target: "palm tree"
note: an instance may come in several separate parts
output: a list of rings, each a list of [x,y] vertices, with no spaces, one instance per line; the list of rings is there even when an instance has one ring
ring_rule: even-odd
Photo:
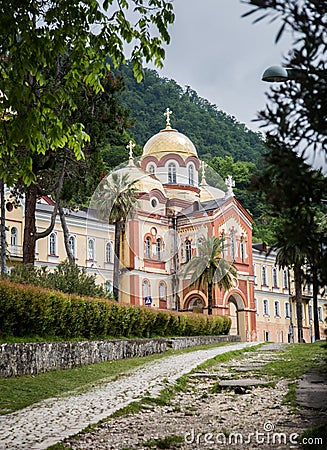
[[[207,237],[202,240],[201,244],[199,244],[199,256],[194,257],[186,264],[184,271],[185,277],[191,274],[191,286],[197,285],[198,289],[202,288],[207,290],[208,306],[208,314],[212,316],[213,292],[213,288],[216,284],[220,289],[229,290],[233,285],[233,281],[237,274],[235,267],[229,262],[222,257],[223,245],[222,240],[216,237]]]
[[[93,205],[95,206],[101,219],[106,220],[111,224],[114,224],[115,228],[114,255],[113,290],[114,300],[119,301],[119,286],[120,264],[120,252],[122,231],[124,233],[126,219],[133,210],[137,201],[136,196],[138,191],[135,184],[138,180],[129,181],[128,174],[121,171],[113,172],[113,173],[102,181],[97,190],[92,200]]]

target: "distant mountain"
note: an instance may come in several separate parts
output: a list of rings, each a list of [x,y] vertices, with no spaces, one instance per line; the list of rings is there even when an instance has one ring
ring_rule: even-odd
[[[235,161],[244,161],[257,163],[265,149],[261,134],[251,131],[243,124],[237,122],[235,118],[218,109],[218,107],[207,100],[199,97],[197,93],[188,86],[184,89],[173,80],[160,77],[155,70],[144,69],[145,74],[144,79],[141,83],[137,83],[133,75],[131,66],[127,64],[120,67],[116,72],[121,74],[124,80],[126,88],[122,95],[121,101],[122,105],[130,110],[130,117],[135,120],[135,127],[129,131],[138,145],[143,146],[150,137],[165,126],[163,113],[168,106],[173,112],[171,119],[172,127],[188,136],[197,148],[200,157],[209,161],[214,157],[232,156]]]

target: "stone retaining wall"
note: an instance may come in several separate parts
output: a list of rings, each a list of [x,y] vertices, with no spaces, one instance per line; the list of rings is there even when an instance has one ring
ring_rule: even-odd
[[[167,339],[168,346],[175,350],[178,350],[195,346],[211,344],[223,342],[241,342],[241,337],[237,335],[225,335],[223,336],[207,336],[187,337],[175,338]]]
[[[98,363],[102,362],[144,356],[165,352],[167,348],[180,349],[195,346],[229,341],[231,342],[240,341],[240,336],[202,336],[198,337],[163,339],[107,340],[99,341],[60,342],[28,343],[9,343],[0,345],[0,377],[6,377],[26,375],[32,375],[53,370],[73,368],[77,366]]]

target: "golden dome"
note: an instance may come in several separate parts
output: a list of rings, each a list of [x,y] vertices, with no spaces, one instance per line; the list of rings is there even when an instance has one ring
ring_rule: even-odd
[[[166,128],[150,138],[145,145],[143,150],[142,159],[148,156],[152,156],[160,157],[164,154],[175,153],[179,154],[184,160],[189,156],[193,156],[198,157],[196,149],[194,145],[188,137],[174,129],[173,129],[168,125]]]

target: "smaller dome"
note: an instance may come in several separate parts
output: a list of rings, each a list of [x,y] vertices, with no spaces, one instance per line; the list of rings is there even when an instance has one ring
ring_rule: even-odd
[[[180,156],[186,159],[187,157],[192,155],[197,157],[197,151],[194,145],[188,137],[167,125],[166,129],[162,130],[158,133],[151,137],[146,143],[143,150],[142,159],[146,157],[151,155],[156,156],[161,156],[164,154],[175,153],[180,154]]]
[[[149,173],[138,167],[134,165],[129,165],[125,167],[120,169],[114,172],[122,175],[127,174],[128,176],[128,182],[136,181],[135,185],[134,185],[136,189],[140,191],[140,193],[150,193],[152,190],[157,189],[165,195],[164,189],[161,183],[155,175]]]
[[[200,201],[203,202],[213,200],[220,199],[225,197],[225,192],[219,189],[212,186],[206,184],[201,186],[200,197]]]

